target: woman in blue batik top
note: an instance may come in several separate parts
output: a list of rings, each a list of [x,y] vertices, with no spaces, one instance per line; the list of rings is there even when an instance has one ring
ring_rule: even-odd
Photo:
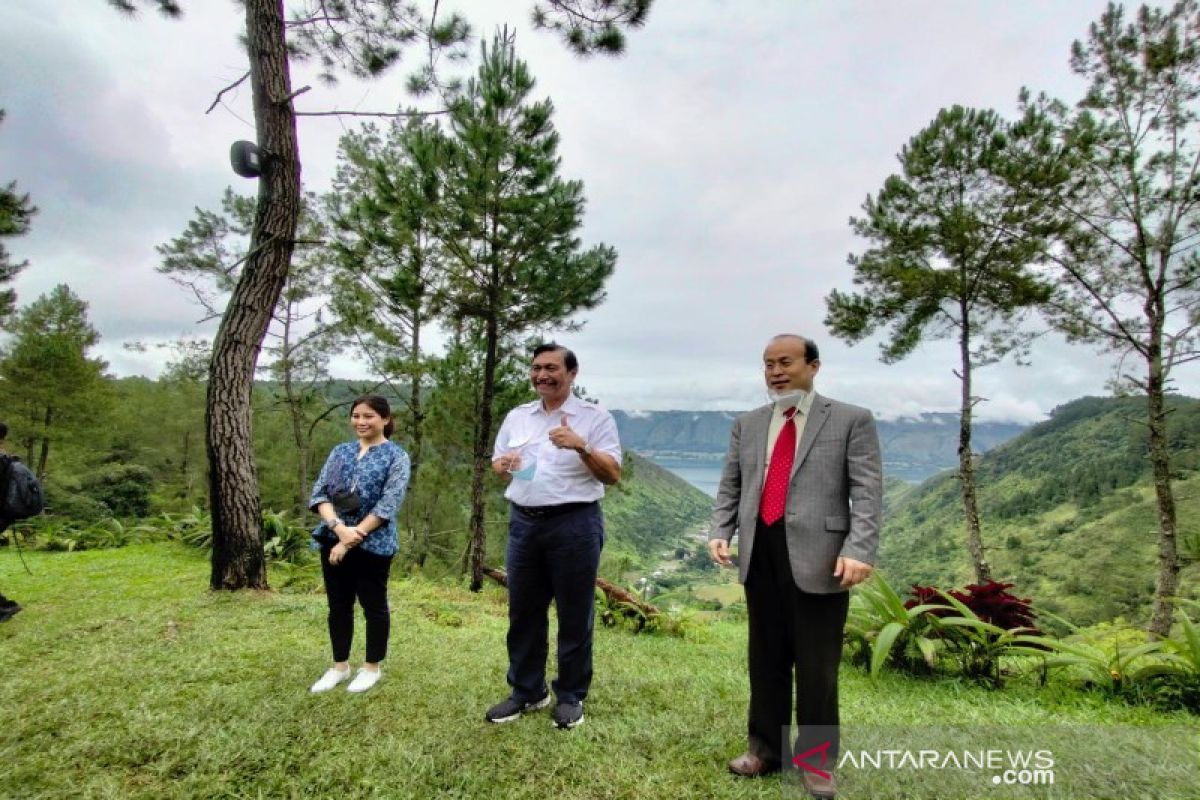
[[[404,498],[410,476],[410,458],[403,448],[388,440],[394,429],[389,402],[381,396],[370,395],[356,398],[351,405],[351,426],[358,440],[337,445],[332,450],[314,486],[309,505],[323,520],[312,534],[321,555],[322,570],[329,608],[328,625],[334,663],[311,688],[312,693],[328,691],[351,677],[349,658],[353,634],[355,598],[361,603],[366,624],[366,660],[347,687],[350,692],[365,692],[380,680],[380,664],[385,657],[390,627],[390,614],[387,599],[387,583],[391,562],[398,549],[396,516]]]

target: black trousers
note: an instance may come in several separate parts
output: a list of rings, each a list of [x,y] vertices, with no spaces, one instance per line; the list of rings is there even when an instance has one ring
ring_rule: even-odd
[[[849,603],[849,593],[813,594],[800,590],[793,580],[783,519],[769,527],[759,520],[745,588],[749,622],[748,646],[750,690],[748,729],[749,751],[772,765],[790,761],[793,755],[822,746],[826,741],[827,766],[836,760],[839,742],[837,732],[839,722],[837,685],[844,629]],[[793,712],[792,699],[793,681],[795,686],[795,717],[798,733],[794,746],[787,740]]]
[[[546,694],[545,674],[548,651],[548,612],[551,601],[555,603],[558,621],[557,658],[558,675],[551,685],[559,702],[578,703],[586,699],[593,674],[593,648],[595,584],[604,537],[603,518],[599,503],[592,503],[567,513],[543,518],[530,516],[514,506],[511,512],[506,560],[508,573],[509,625],[507,640],[509,667],[507,678],[514,699],[523,702],[536,701]]]
[[[354,628],[354,605],[356,598],[361,605],[366,624],[366,662],[377,663],[385,659],[390,629],[390,613],[387,597],[387,582],[393,557],[376,555],[357,547],[350,550],[338,565],[331,565],[329,561],[330,545],[321,546],[321,563],[329,610],[328,627],[334,662],[343,662],[349,660]]]

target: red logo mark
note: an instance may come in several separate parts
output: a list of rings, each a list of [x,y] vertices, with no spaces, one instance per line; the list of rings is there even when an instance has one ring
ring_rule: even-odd
[[[831,741],[827,741],[795,756],[791,762],[796,766],[813,773],[827,780],[832,777],[831,773],[808,764],[804,759],[819,752],[820,756],[820,766],[824,767],[827,760],[827,752],[831,745]]]

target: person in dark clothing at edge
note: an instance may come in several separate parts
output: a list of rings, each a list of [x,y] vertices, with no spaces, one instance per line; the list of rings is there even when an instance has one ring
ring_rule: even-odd
[[[12,617],[21,610],[21,606],[0,593],[0,622],[6,621]],[[0,457],[6,454],[5,444],[9,427],[4,423],[0,421]],[[0,533],[7,529],[11,523],[11,521],[0,516]]]

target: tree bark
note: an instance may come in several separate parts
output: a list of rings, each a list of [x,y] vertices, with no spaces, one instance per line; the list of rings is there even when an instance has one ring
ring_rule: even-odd
[[[309,470],[309,441],[305,434],[302,404],[302,399],[295,391],[293,377],[293,352],[291,330],[293,319],[293,305],[289,302],[285,310],[284,326],[281,350],[283,367],[282,378],[285,400],[288,408],[294,442],[298,454],[294,502],[296,516],[301,519],[307,510]]]
[[[472,481],[472,508],[470,520],[471,538],[467,554],[467,565],[471,573],[470,590],[477,592],[482,589],[486,554],[486,517],[485,478],[490,462],[490,450],[492,427],[492,412],[498,343],[498,322],[493,312],[486,321],[486,344],[484,372],[480,406],[477,414]]]
[[[966,527],[967,543],[977,584],[991,581],[990,566],[987,561],[982,539],[973,468],[972,437],[972,414],[973,408],[970,342],[969,311],[964,303],[961,311],[962,331],[960,342],[961,372],[960,376],[961,390],[959,442],[958,448],[961,491]]]
[[[1165,637],[1169,635],[1173,616],[1173,598],[1177,595],[1180,566],[1177,549],[1177,522],[1171,475],[1167,428],[1168,411],[1165,406],[1165,391],[1162,358],[1162,329],[1161,316],[1150,313],[1151,324],[1147,384],[1149,435],[1149,447],[1159,520],[1158,552],[1158,568],[1152,613],[1147,630],[1152,634]]]
[[[265,557],[262,544],[261,512],[252,442],[251,403],[255,365],[274,309],[287,277],[299,213],[300,166],[284,27],[283,0],[245,0],[247,40],[261,170],[250,254],[224,314],[213,347],[206,406],[206,433],[213,531],[211,585],[213,589],[267,588]]]
[[[40,453],[36,473],[39,481],[45,481],[47,470],[49,447],[50,449],[50,439],[49,432],[52,421],[52,407],[47,406],[44,417],[44,431],[41,441]]]

